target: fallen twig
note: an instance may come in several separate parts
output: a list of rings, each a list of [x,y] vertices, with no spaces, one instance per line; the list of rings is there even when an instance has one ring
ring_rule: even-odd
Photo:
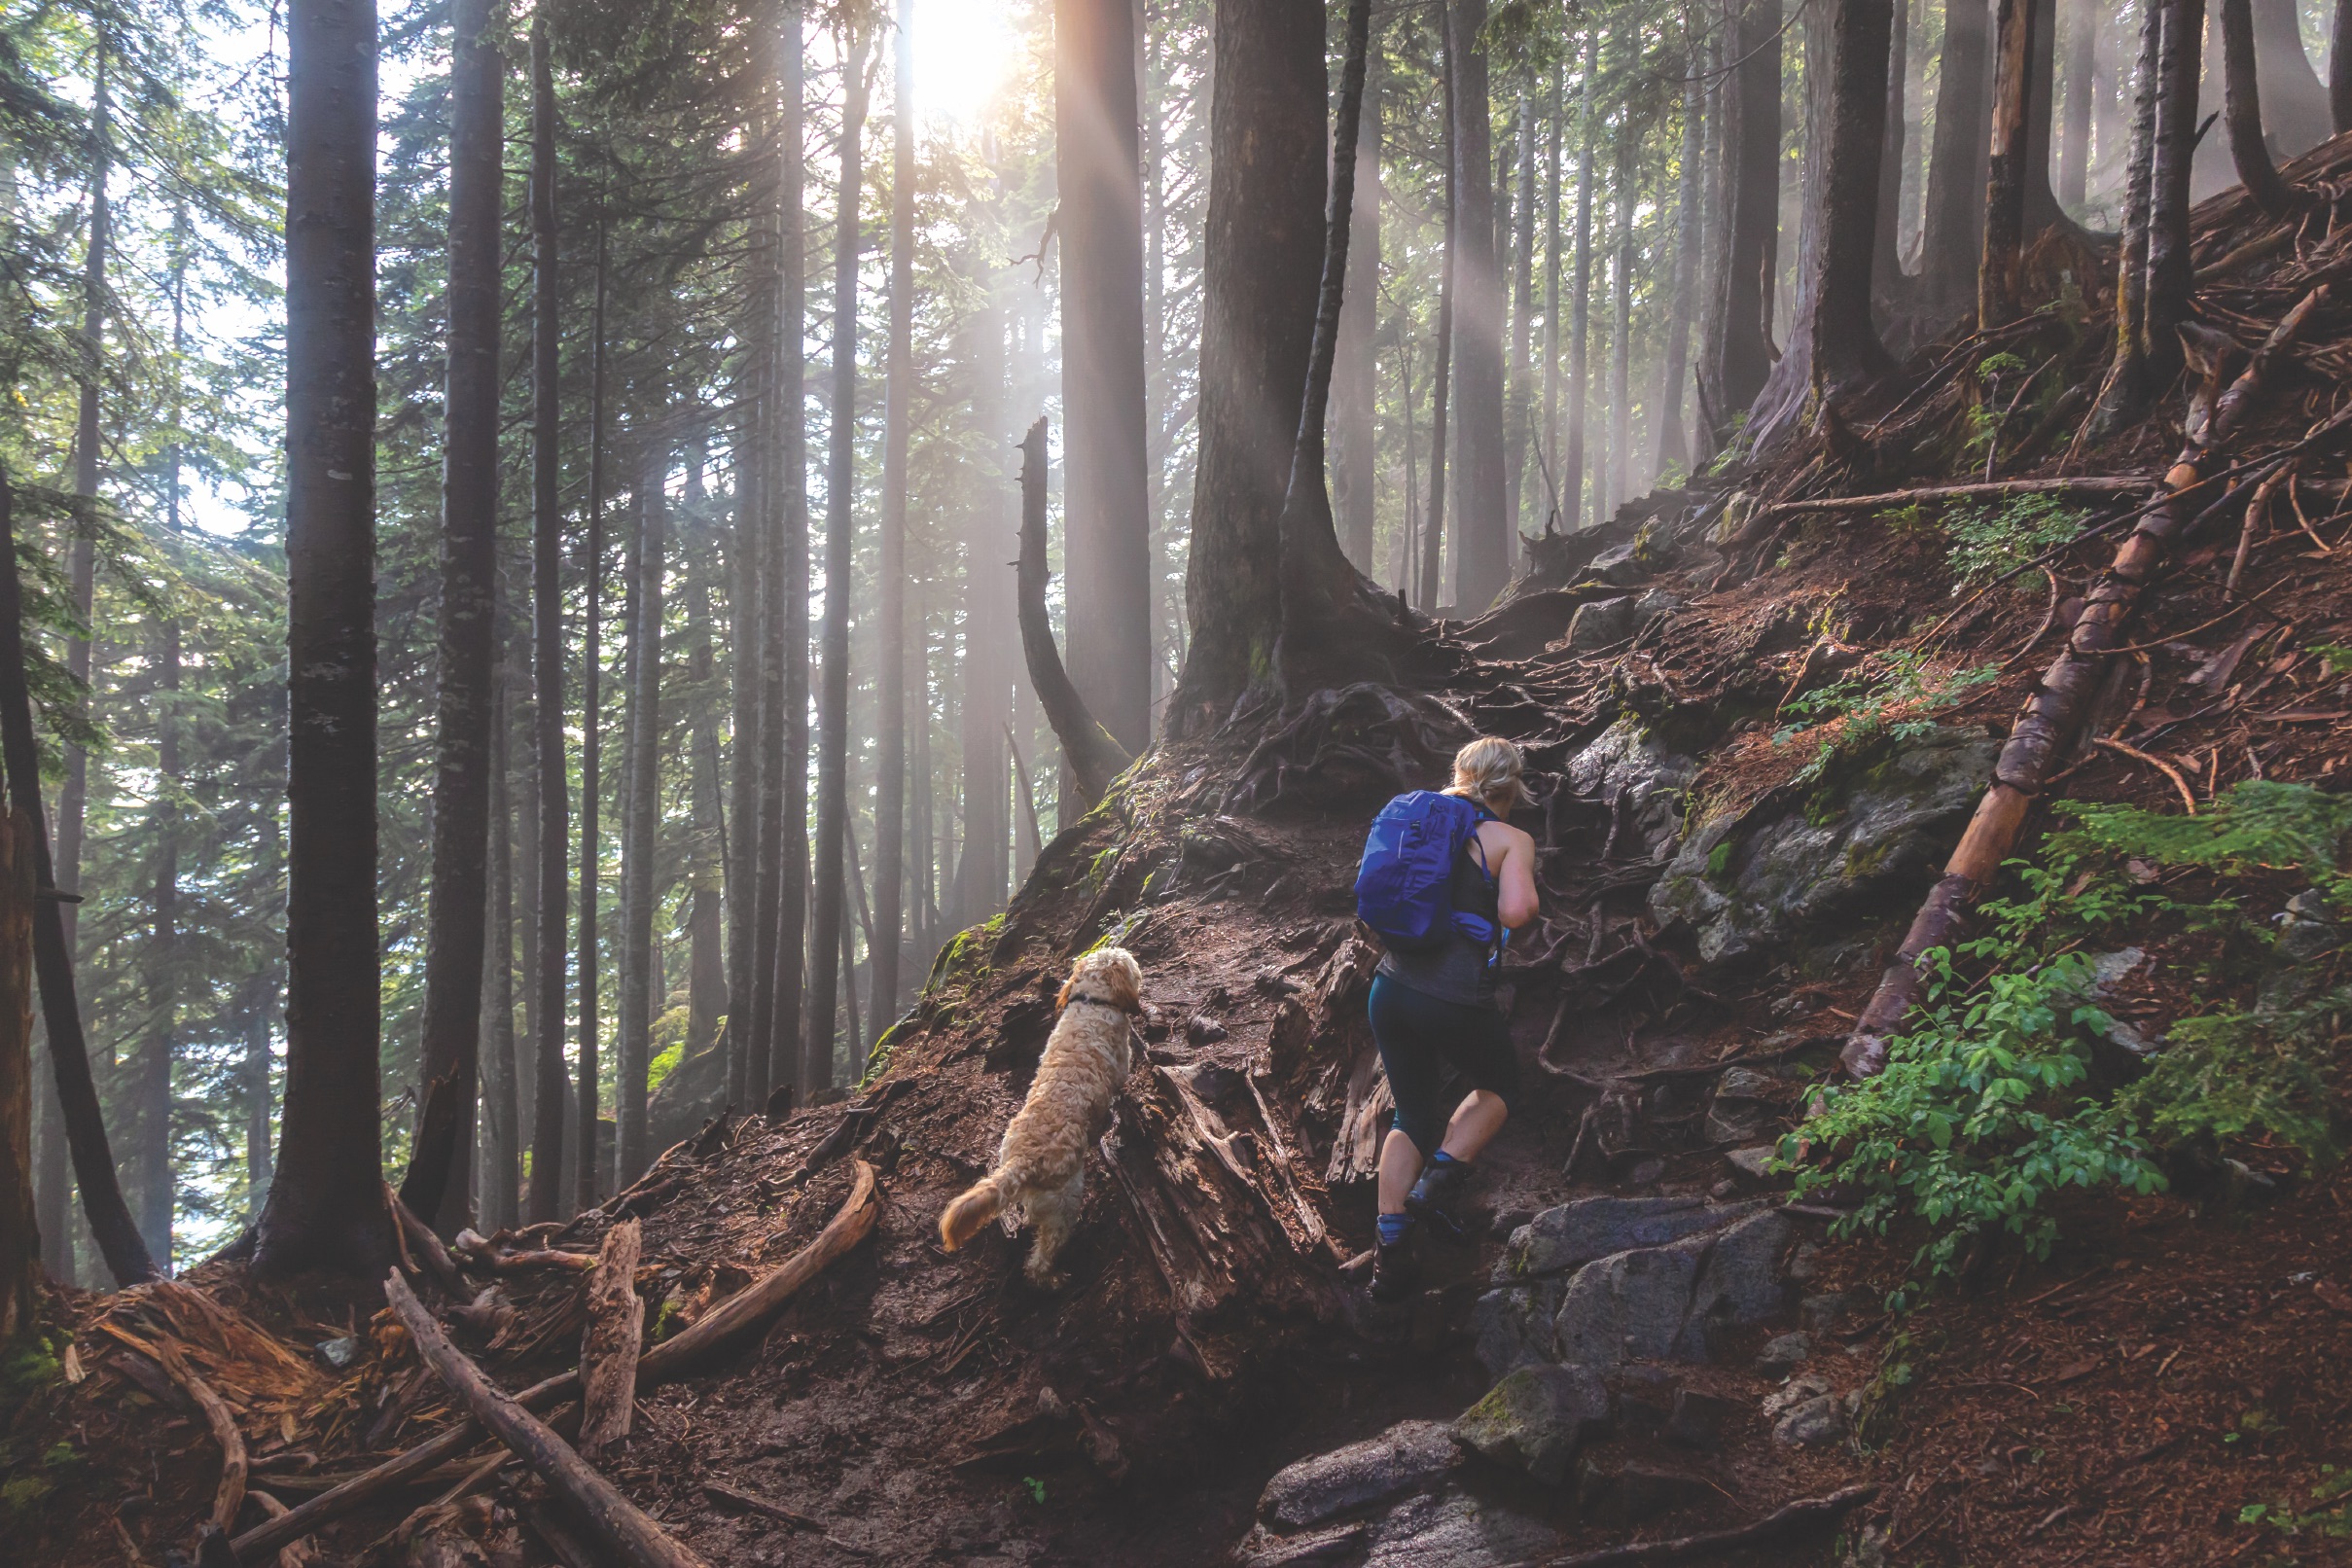
[[[774,1269],[679,1334],[648,1350],[639,1360],[636,1376],[639,1389],[648,1389],[677,1376],[736,1342],[780,1308],[795,1292],[869,1234],[878,1215],[873,1168],[859,1160],[851,1193],[818,1237]],[[469,1419],[234,1539],[241,1560],[253,1561],[399,1489],[470,1448],[481,1439],[481,1428]],[[546,1409],[580,1391],[577,1371],[552,1376],[513,1396],[514,1403],[527,1410]]]
[[[2088,477],[2059,477],[1942,485],[1857,496],[1824,496],[1773,503],[1762,510],[1764,518],[1773,518],[1809,513],[1868,512],[1913,505],[2005,498],[2029,494],[2075,494],[2098,496],[2118,496],[2146,493],[2152,486],[2145,478]]]
[[[479,1422],[519,1455],[571,1505],[578,1519],[588,1527],[612,1556],[636,1568],[701,1568],[701,1559],[663,1530],[556,1435],[489,1379],[451,1340],[395,1269],[385,1279],[387,1301],[432,1371]]]
[[[222,1453],[222,1472],[216,1491],[211,1521],[222,1530],[232,1529],[245,1495],[248,1467],[245,1445],[232,1411],[218,1394],[189,1366],[176,1345],[163,1337],[151,1342],[103,1317],[96,1326],[134,1351],[159,1365],[201,1411]]]
[[[2188,814],[2196,815],[2195,796],[2186,778],[2177,767],[2157,756],[2110,737],[2099,736],[2092,739],[2095,746],[2128,757],[2159,770],[2171,781],[2183,799]]]
[[[1820,1497],[1798,1501],[1745,1526],[1652,1543],[1628,1544],[1593,1551],[1520,1563],[1515,1568],[1603,1568],[1607,1565],[1670,1562],[1714,1553],[1834,1524],[1850,1511],[1875,1497],[1879,1489],[1875,1484],[1859,1484]]]

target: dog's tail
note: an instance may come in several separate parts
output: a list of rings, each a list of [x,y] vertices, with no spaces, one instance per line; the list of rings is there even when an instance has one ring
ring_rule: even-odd
[[[956,1251],[1001,1213],[1004,1200],[997,1174],[993,1173],[975,1185],[947,1205],[940,1218],[940,1232],[944,1248],[950,1252]]]

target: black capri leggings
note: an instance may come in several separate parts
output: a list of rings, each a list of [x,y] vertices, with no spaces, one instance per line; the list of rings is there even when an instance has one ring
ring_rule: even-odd
[[[1517,1091],[1517,1062],[1505,1016],[1497,1010],[1440,1000],[1383,975],[1375,976],[1370,992],[1369,1015],[1395,1104],[1395,1123],[1426,1159],[1440,1147],[1453,1107],[1440,1102],[1447,1065],[1457,1069],[1475,1088],[1486,1090],[1509,1102]]]

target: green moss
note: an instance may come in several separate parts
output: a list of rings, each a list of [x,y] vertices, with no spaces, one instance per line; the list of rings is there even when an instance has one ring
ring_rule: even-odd
[[[683,1056],[683,1042],[670,1046],[652,1058],[647,1067],[648,1093],[658,1090],[662,1083],[677,1066]]]
[[[0,1516],[27,1514],[38,1508],[55,1488],[55,1483],[47,1478],[33,1475],[18,1475],[0,1484]]]

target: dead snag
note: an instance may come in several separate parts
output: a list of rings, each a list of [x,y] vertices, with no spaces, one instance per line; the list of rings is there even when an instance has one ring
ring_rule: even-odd
[[[589,1279],[581,1364],[584,1410],[579,1441],[580,1449],[590,1456],[628,1434],[633,1410],[637,1365],[642,1344],[643,1309],[634,1288],[634,1275],[640,1254],[641,1227],[631,1219],[613,1227],[604,1237],[596,1267]]]
[[[1840,1057],[1844,1070],[1857,1079],[1875,1075],[1885,1064],[1888,1039],[1917,1002],[1924,980],[1917,962],[1929,949],[1952,947],[1963,929],[1969,909],[1986,890],[2015,844],[2031,806],[2064,757],[2076,747],[2112,656],[2125,650],[2121,629],[2171,548],[2211,507],[2199,491],[2290,346],[2330,294],[2328,284],[2312,288],[2283,316],[2241,373],[2216,396],[2228,344],[2200,330],[2183,329],[2184,348],[2204,376],[2187,410],[2185,446],[2163,478],[2163,497],[2126,536],[2071,630],[2066,647],[2029,696],[1997,761],[1994,780],[1848,1039]],[[2318,424],[2296,445],[2300,450],[2343,428],[2352,415],[2349,410]]]
[[[222,1470],[210,1521],[220,1530],[232,1529],[245,1497],[248,1468],[245,1445],[232,1411],[218,1394],[189,1366],[176,1344],[166,1337],[150,1341],[102,1317],[96,1326],[137,1353],[156,1363],[200,1410],[222,1454]]]
[[[474,1418],[526,1461],[565,1500],[606,1551],[631,1568],[700,1568],[700,1559],[642,1512],[556,1435],[489,1379],[451,1340],[395,1269],[385,1279],[386,1300],[414,1341],[420,1356]]]
[[[1062,747],[1072,774],[1088,807],[1101,800],[1113,780],[1134,760],[1092,715],[1067,674],[1053,640],[1047,605],[1047,419],[1039,418],[1019,445],[1023,459],[1020,474],[1021,508],[1016,567],[1017,621],[1032,686]]]
[[[873,1168],[857,1160],[852,1191],[819,1236],[766,1275],[676,1336],[648,1351],[638,1362],[635,1380],[642,1390],[676,1377],[758,1330],[799,1289],[870,1233],[878,1214]],[[240,1560],[251,1562],[397,1491],[475,1445],[482,1429],[469,1419],[234,1539]],[[526,1411],[546,1410],[580,1392],[580,1373],[568,1371],[513,1395],[513,1403]]]
[[[1732,1549],[1775,1540],[1806,1530],[1829,1527],[1856,1508],[1875,1497],[1879,1489],[1875,1484],[1860,1484],[1820,1497],[1792,1502],[1764,1518],[1736,1528],[1643,1544],[1629,1544],[1578,1554],[1544,1559],[1540,1564],[1518,1564],[1515,1568],[1616,1568],[1620,1565],[1653,1564],[1715,1556]]]

